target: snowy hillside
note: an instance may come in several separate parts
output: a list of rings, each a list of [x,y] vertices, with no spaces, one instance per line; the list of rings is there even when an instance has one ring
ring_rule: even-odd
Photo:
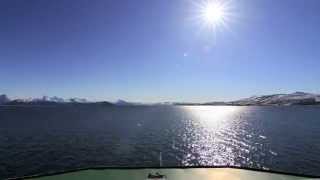
[[[302,105],[309,104],[315,104],[320,103],[320,95],[302,92],[294,92],[296,93],[286,94],[277,94],[271,95],[255,96],[248,98],[230,102],[231,104],[236,105],[291,105],[298,104]]]

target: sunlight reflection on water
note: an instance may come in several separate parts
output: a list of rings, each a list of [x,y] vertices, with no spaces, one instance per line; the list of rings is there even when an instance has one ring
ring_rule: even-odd
[[[218,130],[219,127],[224,123],[228,123],[228,120],[236,118],[239,118],[235,116],[242,112],[243,107],[227,106],[192,106],[194,107],[188,106],[190,107],[185,107],[186,110],[194,116],[195,120],[200,122],[201,124],[209,129],[214,130]]]
[[[185,112],[190,114],[188,124],[189,127],[186,128],[187,137],[191,138],[192,140],[189,139],[189,147],[191,147],[191,152],[183,159],[182,164],[187,165],[203,164],[210,165],[231,165],[238,166],[236,159],[242,158],[241,153],[250,153],[250,146],[246,142],[244,138],[240,139],[244,134],[249,134],[244,129],[241,129],[242,126],[241,120],[242,114],[246,107],[224,106],[189,106],[184,108]],[[243,161],[250,161],[250,158],[244,158],[248,156],[243,156]],[[237,134],[242,131],[243,134]],[[239,129],[243,130],[239,131]]]
[[[320,154],[320,133],[319,128],[320,108],[315,106],[270,107],[200,106],[176,106],[100,107],[64,107],[41,108],[37,107],[24,108],[20,107],[0,107],[1,120],[0,133],[0,167],[0,179],[7,177],[29,175],[51,171],[56,171],[100,165],[109,166],[159,166],[159,152],[162,152],[163,166],[223,166],[227,165],[313,174],[319,174]]]

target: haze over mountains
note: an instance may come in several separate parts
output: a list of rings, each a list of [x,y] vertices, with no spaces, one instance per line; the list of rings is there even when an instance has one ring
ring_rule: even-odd
[[[74,98],[66,99],[54,96],[52,97],[44,96],[41,98],[12,99],[10,99],[6,94],[0,95],[0,105],[42,105],[65,104],[103,104],[123,106],[140,105],[231,105],[246,106],[259,105],[263,106],[270,105],[309,105],[320,104],[320,94],[316,94],[301,92],[296,92],[289,94],[274,94],[270,95],[254,96],[234,101],[224,102],[215,102],[197,103],[189,102],[191,103],[181,102],[161,102],[152,104],[148,104],[133,102],[129,102],[122,100],[118,100],[117,102],[111,103],[106,101],[96,102],[90,102],[83,98]]]

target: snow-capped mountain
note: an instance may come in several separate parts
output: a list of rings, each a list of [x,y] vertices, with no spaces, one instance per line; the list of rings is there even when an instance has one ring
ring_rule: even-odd
[[[230,102],[229,103],[233,105],[293,105],[298,104],[302,105],[311,104],[320,104],[320,95],[316,94],[301,92],[294,92],[296,93],[286,94],[278,94],[270,95],[256,96],[252,96],[252,97],[239,100]]]
[[[86,99],[82,98],[74,98],[66,99],[55,96],[51,97],[47,96],[44,96],[40,98],[23,98],[11,99],[6,96],[8,95],[2,94],[4,95],[0,95],[0,104],[44,104],[63,103],[88,103],[88,101]]]
[[[130,102],[123,100],[119,99],[118,101],[114,102],[115,105],[122,106],[127,106],[142,105],[146,105],[146,104],[134,102]]]
[[[44,96],[41,98],[36,98],[30,99],[26,99],[27,102],[52,102],[61,103],[66,102],[66,100],[62,98],[54,96],[52,97]]]
[[[88,101],[84,98],[71,98],[67,100],[64,100],[64,102],[79,103],[87,103]]]
[[[52,97],[44,96],[41,98],[36,98],[28,100],[25,101],[30,102],[46,102],[63,103],[87,103],[88,101],[84,98],[74,98],[66,99],[55,96]]]

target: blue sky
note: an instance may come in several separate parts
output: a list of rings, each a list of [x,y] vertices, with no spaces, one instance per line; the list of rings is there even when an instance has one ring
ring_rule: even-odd
[[[228,29],[222,28],[214,36],[212,31],[202,28],[194,19],[196,8],[193,3],[202,0],[141,0],[137,1],[127,0],[54,0],[1,0],[0,5],[0,93],[4,93],[12,97],[38,97],[44,95],[66,97],[82,97],[94,100],[110,100],[123,99],[131,101],[153,102],[162,101],[193,101],[198,102],[219,100],[232,100],[254,95],[300,91],[319,93],[320,63],[320,19],[320,0],[283,0],[279,1],[261,0],[232,0],[232,17],[228,23]]]

